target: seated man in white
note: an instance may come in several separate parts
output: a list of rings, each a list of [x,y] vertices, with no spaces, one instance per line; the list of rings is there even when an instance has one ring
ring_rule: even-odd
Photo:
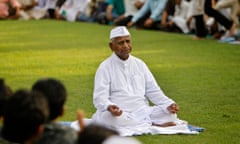
[[[151,127],[160,127],[162,128],[172,126],[183,125],[181,124],[187,125],[187,122],[178,119],[176,114],[179,109],[178,105],[171,99],[166,96],[160,88],[146,64],[141,60],[130,54],[132,50],[131,37],[129,31],[122,25],[111,30],[110,35],[110,41],[109,46],[113,52],[111,56],[102,62],[96,72],[94,84],[94,90],[93,103],[97,110],[92,118],[92,122],[101,124],[119,131],[121,135],[138,135],[146,133],[152,133]],[[153,105],[149,105],[151,101]]]

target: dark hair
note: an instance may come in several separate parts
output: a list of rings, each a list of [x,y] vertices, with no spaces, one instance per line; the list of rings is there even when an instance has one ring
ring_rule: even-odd
[[[40,92],[47,98],[49,106],[50,112],[49,121],[53,120],[60,116],[62,113],[63,107],[65,103],[67,95],[67,93],[65,87],[61,82],[61,81],[51,78],[46,78],[48,79],[41,79],[36,82],[32,87],[32,90]]]
[[[4,110],[4,106],[7,99],[8,98],[12,95],[12,91],[10,87],[6,85],[5,84],[4,79],[0,79],[0,118],[3,114]]]
[[[91,124],[87,126],[79,133],[78,142],[78,144],[100,144],[106,139],[111,136],[115,135],[119,135],[120,134],[116,131],[100,125],[95,124]]]
[[[45,123],[49,115],[49,111],[47,101],[45,97],[42,94],[35,92],[24,90],[17,90],[7,101],[5,107],[4,118],[3,123],[2,134],[3,138],[7,140],[12,142],[23,143],[31,138],[36,134],[38,129],[41,125]]]

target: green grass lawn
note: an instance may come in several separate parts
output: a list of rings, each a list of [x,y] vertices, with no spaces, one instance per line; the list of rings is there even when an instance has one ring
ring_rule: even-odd
[[[240,140],[240,110],[239,106],[240,96],[240,46],[220,43],[214,40],[192,40],[191,36],[159,32],[160,31],[149,31],[130,29],[132,35],[133,49],[132,54],[144,60],[147,64],[161,87],[167,95],[175,100],[180,106],[179,117],[187,121],[192,124],[206,128],[206,131],[197,135],[145,135],[136,137],[145,144],[238,144]],[[93,83],[95,71],[100,63],[112,53],[108,47],[110,26],[85,23],[75,23],[60,21],[41,20],[37,21],[0,21],[0,77],[4,78],[7,84],[11,86],[13,90],[24,88],[31,88],[31,85],[38,79],[44,77],[53,77],[61,80],[65,85],[68,91],[68,100],[66,104],[66,114],[59,120],[75,120],[77,109],[84,109],[86,117],[91,117],[95,110],[92,102]]]

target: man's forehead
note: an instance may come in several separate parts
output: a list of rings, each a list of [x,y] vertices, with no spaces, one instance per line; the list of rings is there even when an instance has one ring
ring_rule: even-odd
[[[116,37],[111,40],[118,41],[122,41],[129,40],[130,42],[131,38],[130,36],[119,36],[121,37]]]

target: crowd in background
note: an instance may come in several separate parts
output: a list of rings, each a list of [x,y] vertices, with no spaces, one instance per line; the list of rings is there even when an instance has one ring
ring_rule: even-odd
[[[109,25],[123,25],[129,28],[134,27],[138,29],[147,29],[181,33],[186,34],[195,34],[195,39],[205,38],[209,36],[213,37],[215,39],[219,39],[223,41],[232,41],[240,39],[238,31],[239,27],[240,5],[240,0],[0,0],[0,19],[22,19],[26,20],[33,19],[43,19],[47,18],[59,20],[64,20],[74,22],[80,21],[81,22],[88,22]]]

